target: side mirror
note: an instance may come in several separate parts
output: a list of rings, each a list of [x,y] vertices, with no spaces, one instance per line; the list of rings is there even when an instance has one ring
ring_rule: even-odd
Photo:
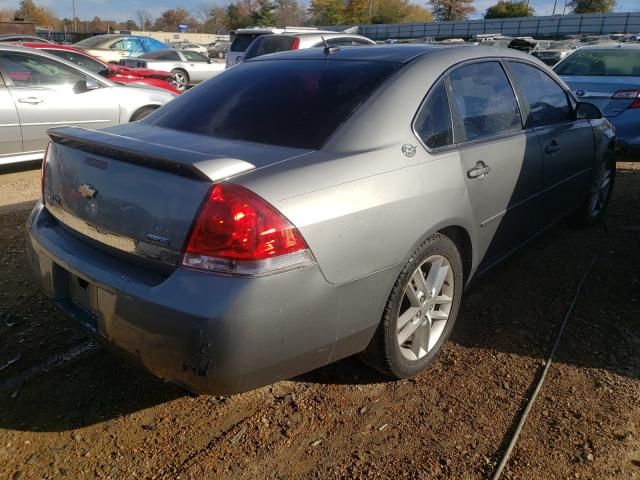
[[[86,77],[85,80],[80,80],[74,85],[73,89],[75,93],[82,93],[100,88],[100,86],[97,80],[91,77]]]
[[[597,106],[587,102],[579,102],[576,107],[575,114],[576,112],[576,119],[601,119],[603,116],[601,111]]]

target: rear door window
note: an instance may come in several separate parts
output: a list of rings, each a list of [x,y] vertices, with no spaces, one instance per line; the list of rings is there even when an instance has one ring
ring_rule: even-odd
[[[91,58],[75,52],[57,49],[43,49],[48,53],[71,62],[94,73],[101,73],[107,70],[105,66],[99,62]]]
[[[236,36],[231,45],[230,50],[234,52],[243,52],[247,49],[254,39],[265,34],[259,33],[253,34],[240,34]]]
[[[388,62],[304,60],[269,60],[243,63],[206,82],[188,95],[180,96],[155,113],[149,123],[161,127],[218,137],[308,149],[319,149],[330,136],[371,94],[379,85],[399,68],[399,64]]]
[[[0,66],[12,81],[15,87],[63,89],[73,87],[79,82],[84,81],[86,78],[83,74],[59,62],[37,55],[31,55],[20,53],[4,52],[0,54]]]
[[[431,149],[446,146],[453,143],[453,128],[446,89],[444,82],[440,81],[430,92],[415,121],[415,130],[426,146]]]
[[[247,49],[244,56],[245,60],[260,56],[267,54],[291,50],[295,37],[286,35],[264,35],[254,41]]]
[[[508,65],[514,79],[520,87],[527,102],[529,111],[526,123],[527,127],[537,127],[571,121],[574,119],[573,110],[566,92],[547,74],[536,67],[520,62],[509,61]]]
[[[458,68],[449,74],[453,98],[452,104],[455,111],[454,120],[456,127],[457,142],[471,141],[516,131],[522,129],[522,122],[519,109],[515,95],[506,75],[499,62],[495,61],[468,64]]]

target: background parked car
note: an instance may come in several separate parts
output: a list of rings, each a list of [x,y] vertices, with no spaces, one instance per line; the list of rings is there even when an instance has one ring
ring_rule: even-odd
[[[151,37],[145,36],[122,35],[116,34],[106,34],[87,38],[74,44],[73,46],[84,51],[109,63],[118,63],[122,58],[135,57],[154,51],[168,48],[165,44]]]
[[[308,27],[288,27],[284,28],[244,28],[235,30],[230,32],[232,40],[229,50],[226,56],[226,66],[228,68],[240,62],[246,50],[253,41],[260,36],[271,34],[296,33],[312,32],[319,33],[337,33],[333,31],[323,31],[316,28]]]
[[[131,68],[105,62],[81,50],[68,46],[40,43],[23,43],[24,46],[41,50],[77,65],[110,80],[115,83],[126,84],[140,84],[164,89],[176,94],[181,93],[173,85],[173,79],[170,72],[156,70],[137,68]]]
[[[549,46],[547,48],[531,52],[536,57],[547,65],[552,66],[561,60],[570,53],[571,50],[577,48],[579,45],[579,41],[575,39],[571,39],[567,40],[563,40],[550,42]]]
[[[150,68],[163,70],[171,72],[174,82],[175,87],[182,92],[190,86],[197,84],[219,73],[224,70],[224,64],[220,62],[215,62],[207,57],[196,52],[186,50],[164,49],[145,54],[135,59],[129,59],[121,61],[122,65],[138,68]]]
[[[207,53],[209,57],[214,58],[224,59],[225,58],[231,44],[231,42],[225,41],[220,41],[209,44],[207,47]]]
[[[11,34],[4,34],[0,36],[0,42],[8,42],[17,43],[32,42],[43,43],[54,44],[54,42],[47,40],[35,35]]]
[[[208,56],[208,52],[207,47],[204,46],[199,44],[193,43],[187,43],[180,46],[179,50],[186,51],[191,51],[199,53],[205,56]]]
[[[19,46],[0,44],[0,72],[5,83],[0,88],[0,164],[5,164],[42,159],[48,139],[46,129],[62,125],[72,125],[94,128],[100,128],[140,119],[159,107],[173,99],[175,95],[159,89],[140,86],[130,87],[116,84],[90,71],[42,51]]]
[[[56,299],[77,321],[158,376],[198,392],[232,394],[293,376],[359,352],[377,370],[399,379],[417,375],[435,360],[453,329],[465,284],[567,214],[575,213],[586,224],[596,223],[604,212],[615,182],[614,131],[594,105],[576,102],[564,83],[541,63],[523,52],[478,46],[385,45],[336,49],[329,59],[321,49],[282,53],[245,62],[183,95],[142,122],[98,132],[65,128],[55,129],[44,168],[43,199],[29,217],[27,246],[32,269],[47,295]],[[87,154],[110,167],[106,172],[86,162]]]
[[[366,37],[354,34],[336,33],[330,33],[306,32],[304,33],[288,33],[263,35],[256,38],[246,50],[243,57],[240,61],[248,60],[262,55],[284,51],[309,48],[324,47],[326,42],[327,45],[336,47],[345,46],[354,46],[377,45],[374,41]]]
[[[554,67],[554,71],[568,84],[578,98],[597,105],[606,117],[615,127],[619,153],[640,161],[640,45],[631,43],[586,46],[577,49]]]

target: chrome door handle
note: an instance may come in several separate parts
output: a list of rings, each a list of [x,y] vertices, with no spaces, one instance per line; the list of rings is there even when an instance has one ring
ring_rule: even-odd
[[[33,105],[43,103],[43,100],[39,98],[35,97],[25,97],[27,98],[22,98],[18,99],[18,102],[21,103],[31,104]]]
[[[554,139],[550,144],[545,147],[545,152],[551,154],[556,152],[560,150],[560,146],[558,144]]]
[[[467,171],[467,177],[471,179],[477,179],[475,178],[483,179],[489,174],[491,170],[490,166],[486,165],[483,161],[478,161],[475,167]]]

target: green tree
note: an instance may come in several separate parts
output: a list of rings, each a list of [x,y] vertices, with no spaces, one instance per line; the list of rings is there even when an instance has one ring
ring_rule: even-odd
[[[410,0],[373,0],[372,17],[370,22],[374,24],[387,23],[399,23],[422,22],[427,22],[432,21],[432,14],[426,9],[418,5],[410,3]]]
[[[345,16],[345,5],[343,0],[312,0],[309,8],[309,12],[315,25],[322,25],[326,26],[335,25],[342,25],[346,23]]]
[[[15,13],[15,17],[34,22],[36,25],[46,27],[57,27],[60,22],[50,11],[45,8],[36,5],[33,0],[21,0],[18,9]]]
[[[528,6],[526,1],[522,0],[521,1],[501,0],[498,3],[488,8],[484,16],[485,19],[502,18],[509,18],[533,16],[535,13],[532,7]]]
[[[229,30],[233,30],[250,26],[252,22],[252,18],[250,13],[245,12],[243,8],[237,4],[230,4],[227,8],[227,26]]]
[[[175,9],[169,9],[163,12],[160,17],[157,18],[154,24],[154,29],[162,31],[172,32],[176,31],[178,23],[179,24],[185,23],[191,27],[195,24],[188,11],[183,8],[177,8]]]
[[[279,26],[299,26],[303,24],[305,20],[306,14],[305,10],[301,7],[297,0],[275,0],[276,9],[275,13],[276,17],[276,24]]]
[[[371,0],[348,0],[345,9],[345,19],[348,24],[357,24],[368,23],[370,19],[369,11],[371,6]]]
[[[125,22],[120,23],[120,29],[130,31],[134,31],[138,30],[138,26],[134,20],[130,19]]]
[[[269,0],[258,0],[258,8],[254,10],[251,16],[252,21],[254,25],[259,26],[274,26],[276,22],[274,13],[275,5]]]
[[[473,5],[473,0],[428,0],[428,3],[431,4],[433,17],[437,20],[442,21],[454,21],[466,19],[468,15],[477,11]]]
[[[578,14],[601,13],[607,13],[612,12],[616,5],[616,0],[572,0],[567,4],[573,13]]]

